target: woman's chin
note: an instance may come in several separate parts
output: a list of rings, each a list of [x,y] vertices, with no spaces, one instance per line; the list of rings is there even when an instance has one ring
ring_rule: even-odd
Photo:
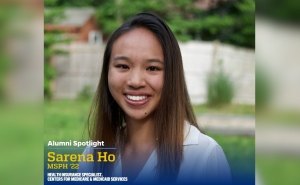
[[[128,119],[135,121],[142,121],[149,118],[149,115],[147,113],[143,112],[141,113],[137,113],[127,114],[126,118],[127,116],[127,120]]]

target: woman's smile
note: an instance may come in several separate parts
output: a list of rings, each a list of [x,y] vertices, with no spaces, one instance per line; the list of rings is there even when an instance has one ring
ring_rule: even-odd
[[[127,99],[135,101],[139,101],[144,100],[148,98],[148,96],[140,96],[130,95],[126,95]]]
[[[134,106],[142,106],[144,105],[150,100],[151,96],[147,95],[142,95],[144,94],[139,95],[135,95],[125,94],[125,100],[129,105]]]

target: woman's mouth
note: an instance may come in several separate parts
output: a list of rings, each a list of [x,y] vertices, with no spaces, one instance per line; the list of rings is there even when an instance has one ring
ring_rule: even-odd
[[[147,99],[148,96],[138,96],[130,95],[126,95],[127,99],[134,101],[138,101]]]
[[[151,96],[147,95],[135,95],[125,94],[125,100],[129,105],[134,106],[141,106],[145,104],[149,101]]]

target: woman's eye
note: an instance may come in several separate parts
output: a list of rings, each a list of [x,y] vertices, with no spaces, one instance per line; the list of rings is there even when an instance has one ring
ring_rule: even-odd
[[[150,67],[148,67],[147,70],[150,71],[155,71],[160,70],[156,67],[152,66]]]
[[[129,67],[125,65],[118,65],[115,67],[122,69],[129,69]]]

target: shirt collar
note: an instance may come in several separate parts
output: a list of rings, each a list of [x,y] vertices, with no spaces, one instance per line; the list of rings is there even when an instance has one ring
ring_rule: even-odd
[[[200,132],[198,129],[186,121],[184,123],[184,140],[183,144],[184,146],[189,145],[196,145],[198,144],[198,140]]]

